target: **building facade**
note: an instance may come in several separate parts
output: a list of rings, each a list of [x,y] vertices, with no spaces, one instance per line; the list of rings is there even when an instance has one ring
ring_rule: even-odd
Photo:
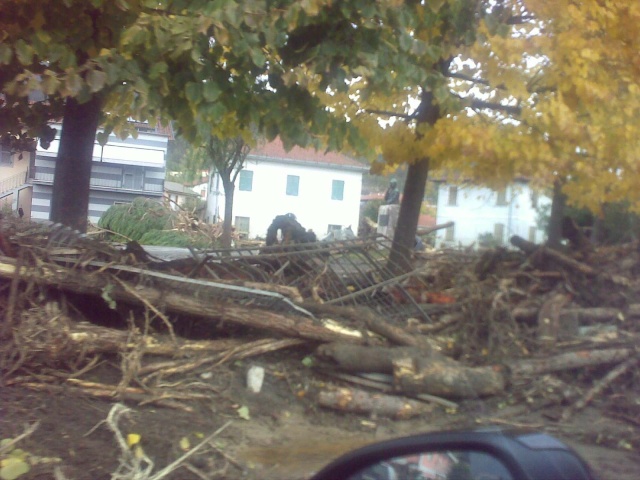
[[[453,226],[437,232],[436,247],[507,245],[511,236],[518,235],[537,244],[544,241],[546,233],[540,227],[540,211],[550,205],[551,199],[532,189],[528,181],[520,180],[500,190],[494,190],[469,184],[454,185],[438,181],[437,225],[454,222]]]
[[[134,198],[141,196],[162,201],[165,175],[165,160],[169,137],[168,133],[158,133],[159,130],[140,124],[137,138],[130,137],[123,140],[112,134],[104,147],[96,143],[94,147],[91,176],[91,185],[89,203],[89,220],[95,224],[111,205],[122,203],[131,203]],[[45,220],[49,218],[55,168],[60,136],[58,134],[47,151],[38,146],[30,170],[30,181],[33,186],[31,209],[31,218]]]
[[[12,152],[7,149],[2,149],[0,152],[0,210],[5,214],[11,212],[17,215],[20,207],[26,218],[29,218],[31,206],[31,186],[28,182],[29,165],[31,156],[29,153]]]
[[[268,227],[277,215],[292,213],[305,228],[312,229],[320,239],[331,231],[352,226],[355,232],[358,226],[362,183],[362,175],[369,167],[347,156],[335,153],[324,153],[312,149],[294,148],[287,153],[280,140],[276,140],[251,150],[236,181],[233,208],[233,221],[236,231],[250,238],[264,238]],[[219,175],[211,175],[207,200],[207,221],[219,221],[224,215],[224,192]]]

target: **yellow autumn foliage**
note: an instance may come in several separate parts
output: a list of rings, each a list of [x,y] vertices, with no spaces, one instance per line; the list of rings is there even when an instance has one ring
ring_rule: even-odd
[[[640,19],[640,2],[624,0],[585,0],[579,3],[571,0],[506,0],[503,4],[505,12],[527,19],[498,27],[484,19],[477,26],[475,41],[464,45],[442,44],[443,58],[449,53],[453,56],[452,70],[461,75],[448,80],[449,98],[459,102],[444,101],[433,89],[441,107],[440,119],[431,127],[408,116],[417,105],[421,85],[399,85],[397,89],[362,98],[358,92],[367,87],[364,79],[354,83],[351,90],[340,98],[324,99],[333,108],[341,108],[368,139],[375,152],[383,155],[388,169],[429,157],[431,166],[456,179],[472,180],[493,187],[504,185],[517,176],[525,176],[540,186],[551,186],[557,178],[566,182],[565,192],[573,204],[598,211],[603,203],[627,200],[640,212],[640,37],[636,34]],[[412,33],[418,38],[429,41],[443,36],[442,24],[434,23]],[[399,112],[390,123],[380,122],[384,111]],[[497,108],[474,108],[474,98]]]

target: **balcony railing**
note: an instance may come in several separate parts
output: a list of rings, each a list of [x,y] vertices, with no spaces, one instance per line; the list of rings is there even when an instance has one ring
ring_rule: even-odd
[[[157,193],[163,191],[163,186],[160,184],[145,184],[137,186],[129,185],[123,185],[123,181],[119,180],[115,180],[92,178],[91,177],[90,182],[91,187],[96,187],[115,190],[135,192],[152,192]],[[53,183],[54,175],[55,174],[38,172],[36,171],[33,178],[38,181]]]
[[[0,181],[0,194],[4,193],[25,184],[27,179],[27,171],[24,171],[7,178]]]

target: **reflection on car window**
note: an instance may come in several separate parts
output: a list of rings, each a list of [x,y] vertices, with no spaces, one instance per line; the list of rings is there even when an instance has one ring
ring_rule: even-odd
[[[419,454],[392,458],[373,465],[351,476],[348,480],[513,480],[512,476],[507,469],[499,460],[484,452],[470,451],[472,452],[427,452]]]

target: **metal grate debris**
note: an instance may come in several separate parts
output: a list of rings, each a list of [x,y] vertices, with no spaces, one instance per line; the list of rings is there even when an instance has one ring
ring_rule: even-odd
[[[203,265],[211,279],[248,280],[296,287],[305,298],[314,298],[329,304],[366,306],[387,317],[400,318],[414,317],[427,320],[429,316],[404,285],[410,277],[413,282],[420,281],[411,273],[395,277],[389,266],[390,240],[382,235],[373,237],[327,242],[256,248],[236,248],[232,250],[218,250],[203,252]],[[204,272],[200,271],[198,275],[202,276]]]

